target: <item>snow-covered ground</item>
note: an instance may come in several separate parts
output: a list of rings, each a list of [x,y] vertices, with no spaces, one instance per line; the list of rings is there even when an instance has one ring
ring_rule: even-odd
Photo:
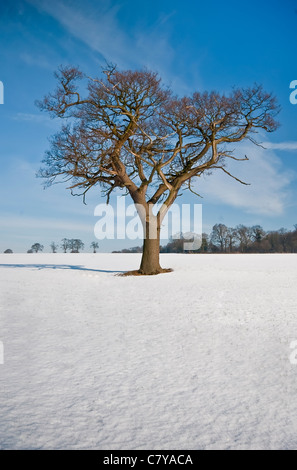
[[[146,277],[119,277],[117,272],[138,268],[140,255],[118,254],[2,254],[0,258],[0,340],[4,346],[4,363],[0,365],[0,448],[6,449],[297,449],[297,366],[290,362],[290,343],[297,339],[297,255],[161,255],[162,266],[175,268],[172,273]]]

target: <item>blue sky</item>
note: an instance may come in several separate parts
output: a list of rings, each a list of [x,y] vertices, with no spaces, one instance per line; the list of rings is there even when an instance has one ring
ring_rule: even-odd
[[[122,69],[147,67],[159,73],[165,82],[180,96],[194,91],[215,90],[228,93],[233,86],[249,86],[257,82],[275,94],[282,109],[278,117],[281,127],[273,134],[259,135],[259,140],[266,143],[266,151],[246,142],[238,147],[238,155],[248,154],[249,162],[233,162],[229,167],[236,175],[248,182],[251,186],[243,186],[219,172],[198,180],[196,189],[204,199],[185,194],[179,201],[203,204],[203,230],[209,232],[215,223],[224,223],[229,226],[260,224],[268,231],[284,227],[291,230],[297,219],[297,106],[290,103],[290,82],[297,79],[296,49],[297,45],[297,1],[292,0],[263,2],[211,1],[172,1],[52,0],[16,0],[0,2],[0,79],[4,85],[4,104],[0,104],[0,121],[1,197],[0,216],[1,224],[0,253],[9,247],[15,252],[24,252],[35,242],[43,243],[47,252],[51,241],[59,242],[63,237],[83,239],[88,252],[90,242],[94,240],[95,206],[104,202],[98,189],[88,195],[86,207],[78,197],[72,197],[64,185],[56,185],[44,191],[41,180],[35,177],[48,144],[48,139],[59,127],[59,123],[39,111],[34,102],[55,88],[54,71],[62,64],[78,65],[88,75],[98,75],[101,67],[107,61],[117,64]],[[142,241],[104,240],[100,242],[100,251],[111,251],[127,246],[139,245]]]

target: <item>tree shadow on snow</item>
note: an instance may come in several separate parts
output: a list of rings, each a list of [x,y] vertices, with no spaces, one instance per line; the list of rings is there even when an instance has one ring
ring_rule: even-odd
[[[72,270],[76,270],[89,272],[102,273],[124,273],[125,271],[112,270],[100,269],[96,269],[86,268],[80,265],[66,265],[46,264],[0,264],[0,268],[4,267],[9,268],[34,268],[38,270],[45,269],[53,269],[68,270],[66,269]]]

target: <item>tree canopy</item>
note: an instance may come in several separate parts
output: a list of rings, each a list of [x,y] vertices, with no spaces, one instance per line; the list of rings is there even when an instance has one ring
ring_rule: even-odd
[[[234,151],[234,144],[247,138],[256,144],[254,137],[257,130],[274,131],[278,125],[275,119],[278,109],[275,97],[258,85],[246,89],[236,88],[228,95],[213,92],[195,92],[190,96],[178,97],[168,88],[164,86],[156,73],[146,70],[134,71],[130,70],[120,71],[115,66],[107,66],[98,78],[87,77],[76,67],[61,67],[56,74],[58,88],[38,103],[39,107],[54,116],[66,120],[60,131],[51,138],[51,147],[43,161],[44,165],[39,174],[50,184],[56,181],[67,181],[73,194],[85,195],[94,186],[100,186],[108,201],[113,190],[122,189],[129,193],[135,203],[143,207],[144,215],[139,214],[142,219],[146,244],[148,224],[154,224],[159,232],[162,220],[181,189],[188,189],[194,192],[193,185],[195,178],[210,170],[219,169],[245,185],[245,183],[229,172],[226,166],[227,159],[245,160],[249,157],[239,158]],[[162,203],[156,216],[152,216],[152,207],[157,203]],[[153,270],[149,267],[141,271]]]

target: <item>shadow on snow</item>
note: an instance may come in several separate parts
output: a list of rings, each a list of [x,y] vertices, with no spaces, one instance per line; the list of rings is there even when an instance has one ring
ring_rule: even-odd
[[[55,269],[68,270],[66,269],[73,270],[77,270],[90,272],[105,273],[124,273],[125,271],[110,270],[100,269],[94,269],[86,268],[80,265],[65,265],[45,264],[0,264],[0,268],[4,267],[9,268],[34,268],[38,270],[45,269]]]

